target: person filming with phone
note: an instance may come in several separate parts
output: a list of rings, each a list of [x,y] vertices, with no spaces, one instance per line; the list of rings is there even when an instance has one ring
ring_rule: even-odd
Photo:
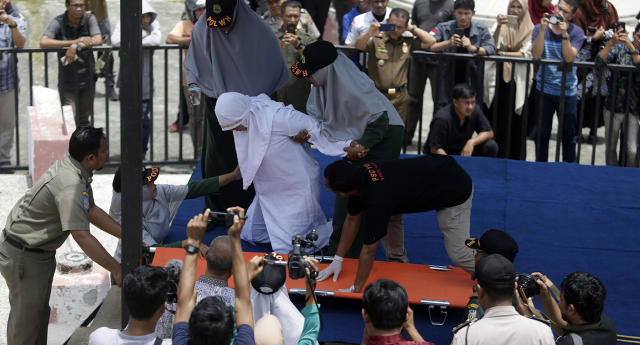
[[[301,3],[297,1],[285,1],[281,7],[281,17],[282,25],[275,30],[274,33],[279,41],[282,54],[286,64],[289,66],[296,63],[305,46],[315,41],[314,37],[303,31],[297,29],[301,14]],[[310,90],[310,84],[308,80],[296,78],[290,73],[290,77],[286,84],[277,91],[277,100],[287,105],[292,105],[297,111],[306,112],[306,105]]]
[[[425,49],[435,43],[435,39],[427,32],[409,23],[409,12],[401,8],[393,8],[386,24],[382,24],[378,22],[371,22],[369,31],[364,35],[357,38],[355,45],[357,49],[368,52],[369,56],[368,63],[368,73],[378,89],[390,100],[404,122],[406,122],[409,102],[409,95],[407,89],[407,74],[411,57],[411,52],[417,49]],[[406,32],[412,33],[409,35],[403,34]]]
[[[459,53],[483,55],[495,55],[495,42],[487,26],[481,23],[471,21],[475,13],[475,0],[456,0],[454,4],[454,12],[455,20],[440,23],[431,31],[437,42],[430,47],[430,51],[436,52]],[[451,91],[455,84],[464,83],[471,85],[476,91],[476,103],[481,104],[484,96],[484,60],[479,60],[440,58],[441,72],[439,78],[437,101],[434,100],[435,107],[434,112],[451,103]]]

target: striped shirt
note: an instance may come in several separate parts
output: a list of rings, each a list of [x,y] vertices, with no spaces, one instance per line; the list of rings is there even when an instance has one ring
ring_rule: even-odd
[[[0,53],[0,93],[5,93],[14,90],[19,79],[16,74],[17,59],[15,59],[15,53]],[[12,37],[11,29],[7,24],[0,22],[0,48],[11,48],[15,47]],[[20,17],[10,16],[10,17],[17,25],[17,30],[25,37],[26,27],[24,20]]]
[[[555,34],[550,28],[547,28],[544,39],[544,50],[541,59],[558,60],[563,60],[562,49],[562,35]],[[557,96],[560,96],[561,92],[562,72],[557,65],[543,65],[545,69],[544,93]],[[570,22],[567,31],[569,35],[569,40],[572,47],[580,51],[584,41],[584,34],[581,28],[571,23]],[[578,80],[577,80],[576,67],[572,67],[567,73],[565,85],[565,96],[576,96]],[[542,82],[542,69],[539,69],[536,77],[537,85],[537,90],[540,91]],[[540,30],[540,24],[535,26],[532,35],[532,44],[535,42]]]

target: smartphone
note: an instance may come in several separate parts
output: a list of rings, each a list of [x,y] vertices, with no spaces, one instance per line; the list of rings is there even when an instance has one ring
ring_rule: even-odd
[[[296,33],[296,29],[297,23],[293,22],[288,22],[286,28],[287,33],[295,34]]]
[[[458,35],[461,39],[464,35],[465,37],[465,29],[461,28],[456,28],[454,32],[454,34]]]
[[[507,15],[507,18],[508,24],[513,25],[517,25],[518,23],[518,16],[514,15]]]
[[[386,23],[388,24],[381,24],[379,30],[380,31],[384,32],[385,31],[395,31],[396,29],[396,25],[391,23]]]
[[[619,22],[615,24],[614,24],[613,28],[616,32],[620,29],[622,29],[625,33],[626,31],[626,23],[624,22]]]
[[[588,28],[587,28],[589,33],[594,34],[597,30],[597,28],[593,26],[588,26]]]
[[[214,222],[214,224],[219,225],[223,225],[227,227],[231,226],[233,224],[233,220],[235,215],[235,213],[231,212],[218,212],[212,211],[210,214],[209,222]]]

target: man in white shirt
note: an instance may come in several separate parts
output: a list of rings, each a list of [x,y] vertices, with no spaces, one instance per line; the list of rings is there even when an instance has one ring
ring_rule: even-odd
[[[169,285],[167,273],[163,268],[145,265],[138,267],[126,276],[123,281],[122,294],[131,316],[129,323],[124,330],[114,329],[103,327],[97,329],[89,336],[89,345],[116,345],[120,344],[133,345],[166,345],[171,344],[171,340],[160,341],[154,331],[156,323],[165,310]]]
[[[452,345],[472,344],[479,345],[488,344],[495,345],[510,344],[533,345],[554,345],[555,341],[550,327],[545,321],[520,315],[512,305],[512,299],[516,286],[516,273],[513,263],[500,254],[491,254],[479,260],[476,265],[475,272],[478,283],[478,295],[480,303],[485,310],[485,314],[483,318],[475,322],[466,322],[454,329],[454,336]]]
[[[368,12],[359,15],[354,18],[345,42],[348,45],[354,46],[357,38],[367,33],[370,28],[372,22],[386,22],[390,14],[391,9],[387,7],[388,0],[371,0],[372,6],[372,10]]]

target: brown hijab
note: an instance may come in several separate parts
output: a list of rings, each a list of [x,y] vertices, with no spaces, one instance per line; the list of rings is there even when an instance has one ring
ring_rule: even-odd
[[[582,0],[573,18],[572,22],[576,25],[580,26],[587,35],[589,26],[597,28],[602,26],[605,30],[611,28],[614,24],[618,22],[618,16],[617,11],[611,2],[604,0]]]
[[[513,2],[519,2],[523,9],[522,13],[518,19],[518,24],[516,25],[506,24],[500,33],[500,40],[501,46],[499,49],[504,51],[515,52],[519,51],[526,42],[531,41],[532,33],[534,26],[531,20],[527,5],[526,0],[511,0],[508,7],[510,7]],[[512,63],[503,63],[503,80],[507,83],[511,82],[512,67]]]

